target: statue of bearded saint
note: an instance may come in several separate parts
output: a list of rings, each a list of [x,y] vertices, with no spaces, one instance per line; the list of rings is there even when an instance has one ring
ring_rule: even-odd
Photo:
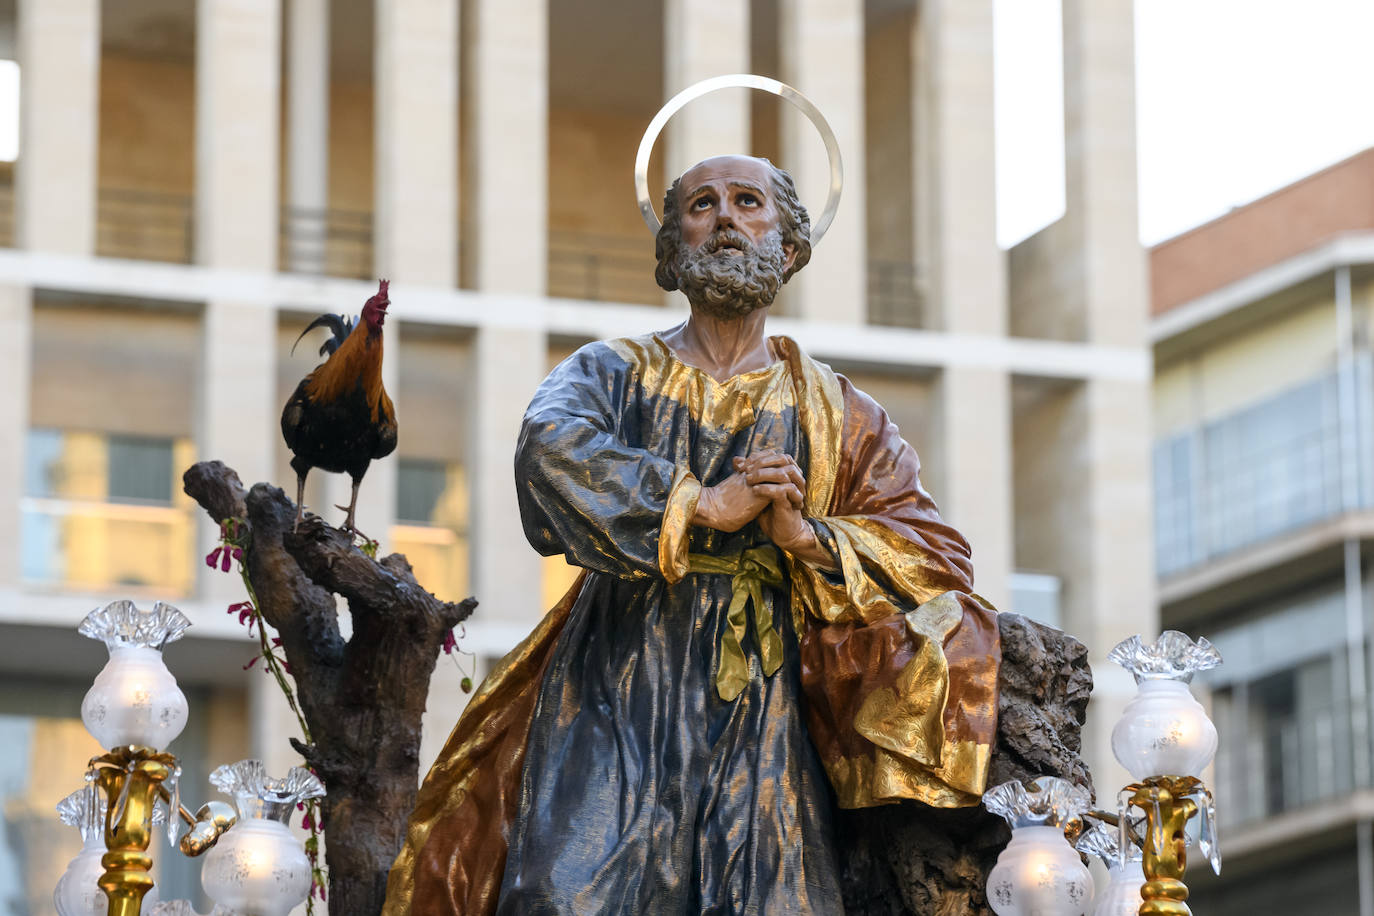
[[[657,244],[657,281],[689,298],[689,320],[660,333],[588,344],[559,365],[540,386],[525,415],[515,463],[524,533],[540,554],[561,555],[584,571],[571,591],[489,675],[465,711],[425,783],[388,886],[387,914],[558,914],[843,913],[834,831],[835,809],[910,800],[943,808],[977,804],[985,785],[995,718],[999,646],[995,612],[974,595],[969,545],[944,522],[919,480],[919,459],[875,401],[789,339],[764,335],[765,316],[780,287],[810,260],[809,221],[788,175],[765,160],[729,155],[691,167],[668,189]]]

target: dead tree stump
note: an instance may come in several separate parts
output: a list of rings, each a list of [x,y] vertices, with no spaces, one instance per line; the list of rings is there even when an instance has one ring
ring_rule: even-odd
[[[842,812],[839,822],[842,875],[846,912],[852,916],[960,916],[992,913],[985,896],[986,879],[1011,834],[1003,819],[981,808],[942,810],[912,802],[877,808]],[[999,615],[1003,657],[1000,673],[999,721],[988,786],[1014,780],[1028,781],[1040,775],[1058,776],[1091,787],[1091,775],[1080,755],[1080,734],[1093,684],[1085,646],[1068,635],[1015,614]]]
[[[308,514],[294,533],[295,506],[279,488],[259,482],[247,493],[234,470],[214,460],[193,465],[183,476],[184,489],[218,524],[229,518],[245,519],[251,536],[244,560],[264,620],[276,630],[295,680],[297,700],[312,737],[310,746],[292,741],[327,787],[322,812],[327,831],[328,901],[330,913],[356,916],[381,912],[389,869],[404,840],[406,825],[417,795],[421,723],[431,676],[447,632],[471,614],[477,602],[470,598],[458,603],[441,601],[418,585],[404,556],[393,554],[377,561],[355,547],[352,536]],[[348,641],[340,636],[334,595],[346,598],[354,629]]]

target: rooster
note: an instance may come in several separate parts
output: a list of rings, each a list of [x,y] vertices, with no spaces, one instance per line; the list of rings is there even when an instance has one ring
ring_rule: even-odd
[[[390,455],[397,446],[397,425],[393,404],[384,389],[382,378],[383,339],[382,329],[389,304],[387,280],[382,279],[377,294],[367,300],[356,325],[341,315],[323,314],[309,324],[295,343],[316,327],[327,327],[332,333],[318,351],[328,358],[300,382],[284,409],[281,420],[282,435],[294,456],[290,465],[298,474],[296,526],[302,517],[305,479],[311,468],[348,473],[352,479],[352,494],[343,528],[352,532],[359,486],[372,460]]]

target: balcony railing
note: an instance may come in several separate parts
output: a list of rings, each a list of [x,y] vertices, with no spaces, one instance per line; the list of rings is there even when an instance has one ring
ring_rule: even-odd
[[[1262,728],[1233,740],[1223,738],[1216,758],[1218,805],[1232,825],[1252,822],[1348,795],[1353,789],[1349,715],[1343,711],[1328,708],[1265,724]]]
[[[96,253],[104,257],[160,261],[176,263],[191,263],[194,256],[192,195],[156,191],[104,188],[99,191],[96,232]]]
[[[653,243],[646,237],[624,237],[554,231],[549,236],[548,263],[548,288],[550,296],[585,300],[662,305],[666,296],[654,280],[655,261]]]
[[[279,263],[282,271],[367,280],[373,277],[373,224],[371,212],[336,209],[321,210],[286,207],[281,211]]]
[[[1156,443],[1154,459],[1157,572],[1162,576],[1172,575],[1352,509],[1374,507],[1374,395],[1370,354],[1363,353],[1353,362],[1349,414],[1343,427],[1340,373],[1332,371],[1230,415]]]
[[[878,260],[868,262],[868,324],[916,328],[923,326],[923,304],[915,265],[909,262]]]
[[[191,592],[195,568],[193,517],[184,509],[168,506],[29,497],[21,500],[22,530],[20,538],[23,580],[38,585],[92,590],[125,587],[156,589],[161,595],[179,595]]]

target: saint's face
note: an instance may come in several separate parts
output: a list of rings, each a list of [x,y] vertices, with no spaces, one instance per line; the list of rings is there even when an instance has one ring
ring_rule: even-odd
[[[679,198],[682,242],[692,250],[699,249],[719,229],[735,229],[756,246],[778,227],[779,215],[773,199],[771,182],[767,166],[759,160],[741,156],[722,156],[703,161],[686,172],[679,183]],[[743,253],[737,248],[726,246],[718,253],[724,256],[738,256]]]

